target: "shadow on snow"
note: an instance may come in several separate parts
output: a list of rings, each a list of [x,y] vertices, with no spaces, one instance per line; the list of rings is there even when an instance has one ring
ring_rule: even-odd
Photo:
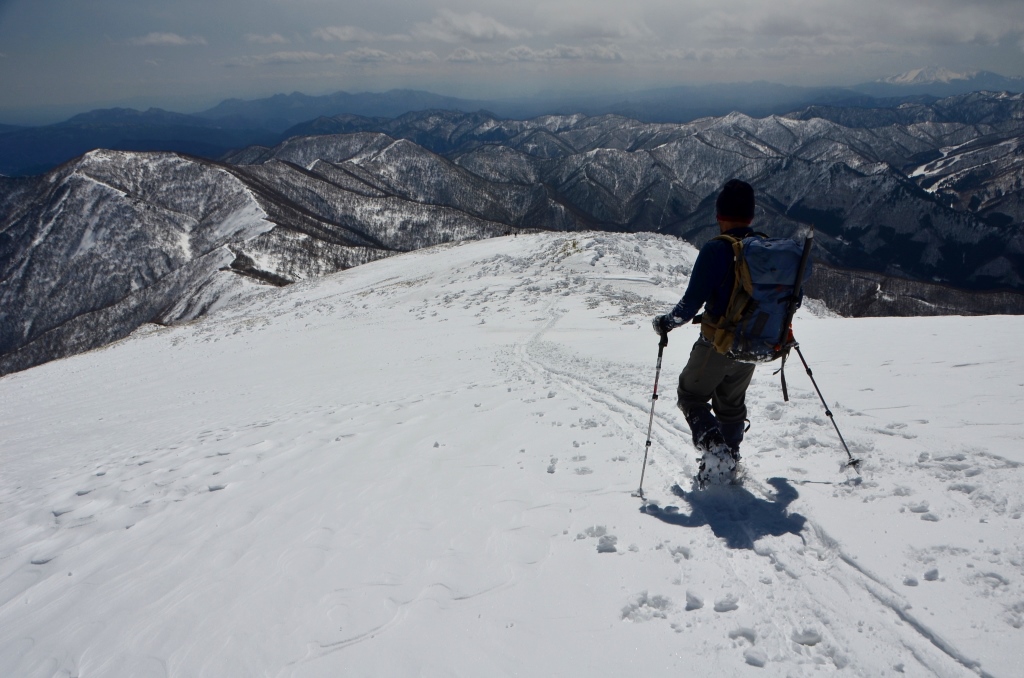
[[[677,506],[660,507],[651,503],[641,507],[641,511],[667,523],[683,527],[694,528],[707,525],[717,537],[724,540],[728,548],[741,549],[753,549],[755,542],[763,536],[800,535],[807,520],[801,514],[787,512],[787,507],[800,495],[785,478],[772,478],[767,481],[775,490],[773,500],[769,501],[755,496],[742,486],[710,487],[702,491],[686,492],[677,485],[673,487],[673,492],[690,506],[690,514],[682,513]]]

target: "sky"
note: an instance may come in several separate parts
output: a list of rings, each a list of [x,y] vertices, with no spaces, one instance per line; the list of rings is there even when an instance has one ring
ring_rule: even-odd
[[[175,0],[0,0],[0,120],[44,111],[79,111],[106,105],[155,106],[183,112],[202,110],[230,97],[253,98],[296,91],[318,94],[412,88],[468,98],[522,97],[553,91],[594,92],[717,82],[767,81],[797,85],[851,85],[923,67],[940,67],[956,71],[987,70],[1010,76],[1024,75],[1024,4],[1017,0],[865,0],[850,2],[815,0],[634,0],[628,4],[617,0],[373,0]]]

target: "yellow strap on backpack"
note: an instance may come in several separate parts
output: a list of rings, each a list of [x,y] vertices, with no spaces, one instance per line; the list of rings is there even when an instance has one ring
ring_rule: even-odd
[[[752,297],[753,289],[749,268],[746,264],[743,254],[742,240],[724,234],[713,238],[730,243],[734,256],[734,280],[732,292],[724,315],[716,321],[710,319],[705,312],[702,324],[702,333],[714,346],[718,353],[726,354],[732,349],[736,327]]]

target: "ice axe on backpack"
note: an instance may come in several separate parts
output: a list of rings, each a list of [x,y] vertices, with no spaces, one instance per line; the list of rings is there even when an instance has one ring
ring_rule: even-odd
[[[861,460],[853,458],[848,446],[840,431],[833,414],[829,408],[825,399],[793,335],[792,328],[793,317],[802,299],[803,278],[812,248],[814,231],[812,225],[809,233],[805,240],[793,295],[789,302],[786,316],[776,349],[782,353],[782,363],[778,371],[780,375],[784,401],[788,402],[789,396],[784,372],[785,362],[790,349],[795,349],[824,407],[826,415],[831,421],[848,456],[848,461],[844,463],[844,467],[852,467],[858,474]]]

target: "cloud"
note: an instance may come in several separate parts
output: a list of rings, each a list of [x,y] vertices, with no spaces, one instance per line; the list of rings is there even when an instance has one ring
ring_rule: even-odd
[[[313,31],[313,37],[325,41],[358,42],[365,42],[372,41],[377,39],[377,35],[360,27],[346,25],[342,26],[320,28]]]
[[[937,0],[906,2],[893,2],[889,0],[860,0],[854,3],[823,3],[818,0],[792,0],[770,3],[742,0],[724,1],[694,0],[700,7],[690,6],[692,20],[684,26],[675,21],[682,29],[679,37],[685,40],[699,40],[703,46],[712,48],[726,39],[731,45],[744,44],[750,47],[762,47],[791,38],[845,37],[851,39],[850,47],[861,44],[882,43],[905,46],[905,50],[965,45],[995,48],[1008,39],[1012,42],[1024,27],[1024,15],[1019,0]]]
[[[403,51],[395,53],[391,53],[376,49],[365,47],[349,51],[341,55],[344,60],[353,63],[365,64],[382,63],[400,63],[404,64],[417,63],[433,63],[441,61],[438,56],[431,51],[413,52]]]
[[[267,36],[249,33],[244,36],[246,41],[253,44],[262,44],[266,45],[279,44],[286,44],[290,41],[278,33],[274,33]]]
[[[560,35],[580,39],[640,40],[652,38],[656,34],[644,22],[628,19],[602,19],[595,16],[582,21],[574,22],[570,25],[564,26],[554,32]]]
[[[656,32],[649,27],[638,8],[620,3],[603,5],[592,0],[583,1],[564,1],[556,3],[546,3],[536,9],[536,18],[544,28],[543,33],[567,39],[578,40],[647,40],[656,37]]]
[[[836,26],[830,26],[822,22],[811,21],[804,17],[786,16],[774,13],[758,20],[753,29],[754,33],[764,36],[785,37],[797,36],[802,37],[814,37],[836,31]]]
[[[176,46],[199,45],[206,45],[207,41],[201,36],[184,37],[175,33],[156,32],[152,32],[144,36],[131,39],[129,43],[138,46]]]
[[[387,52],[381,50],[369,48],[361,48],[346,52],[342,55],[347,61],[358,63],[372,63],[393,62],[397,61],[397,57]]]
[[[314,38],[325,41],[356,42],[377,42],[381,41],[402,42],[408,42],[412,39],[409,35],[401,34],[382,34],[370,31],[357,26],[344,25],[316,29],[311,33]]]
[[[454,51],[445,58],[446,61],[457,63],[496,63],[506,61],[506,59],[494,54],[477,52],[464,47],[460,47]]]
[[[499,53],[477,52],[464,47],[458,48],[446,57],[446,61],[458,63],[493,63],[575,61],[602,61],[611,62],[624,60],[623,54],[614,48],[602,45],[578,47],[559,45],[546,49],[535,49],[525,45],[520,45]]]
[[[461,41],[486,42],[523,39],[530,36],[529,31],[509,27],[495,19],[473,11],[461,15],[443,8],[430,23],[417,23],[412,32],[412,36],[419,39],[456,43]]]
[[[656,59],[670,61],[684,61],[704,63],[768,60],[853,58],[860,54],[892,54],[911,55],[916,53],[916,49],[906,45],[897,45],[881,42],[863,43],[844,36],[819,35],[806,37],[790,36],[763,47],[680,48],[659,51],[654,54]]]
[[[440,62],[440,58],[435,53],[430,51],[412,52],[407,52],[403,51],[396,54],[402,63],[435,63]]]
[[[623,56],[617,49],[603,45],[580,47],[557,45],[552,48],[537,50],[521,45],[510,49],[505,52],[510,61],[546,61],[569,60],[616,61],[623,61]]]
[[[737,48],[695,48],[664,50],[658,53],[658,57],[665,60],[691,61],[705,63],[717,61],[750,60],[757,56],[750,50],[743,47]]]
[[[304,64],[330,62],[337,61],[338,57],[334,54],[303,51],[283,51],[264,55],[244,56],[232,59],[224,62],[226,66],[237,67],[250,67],[268,65]]]
[[[342,63],[367,65],[380,64],[411,64],[436,63],[442,61],[435,53],[428,51],[403,51],[392,53],[368,47],[362,47],[339,54],[304,51],[282,51],[264,55],[252,55],[233,58],[222,63],[229,67],[249,67],[295,65],[326,63]]]
[[[767,58],[809,57],[816,58],[851,57],[860,54],[913,54],[920,48],[905,44],[895,44],[878,41],[864,42],[851,36],[839,36],[827,34],[806,37],[792,36],[781,39],[776,45],[754,51],[756,56]]]

